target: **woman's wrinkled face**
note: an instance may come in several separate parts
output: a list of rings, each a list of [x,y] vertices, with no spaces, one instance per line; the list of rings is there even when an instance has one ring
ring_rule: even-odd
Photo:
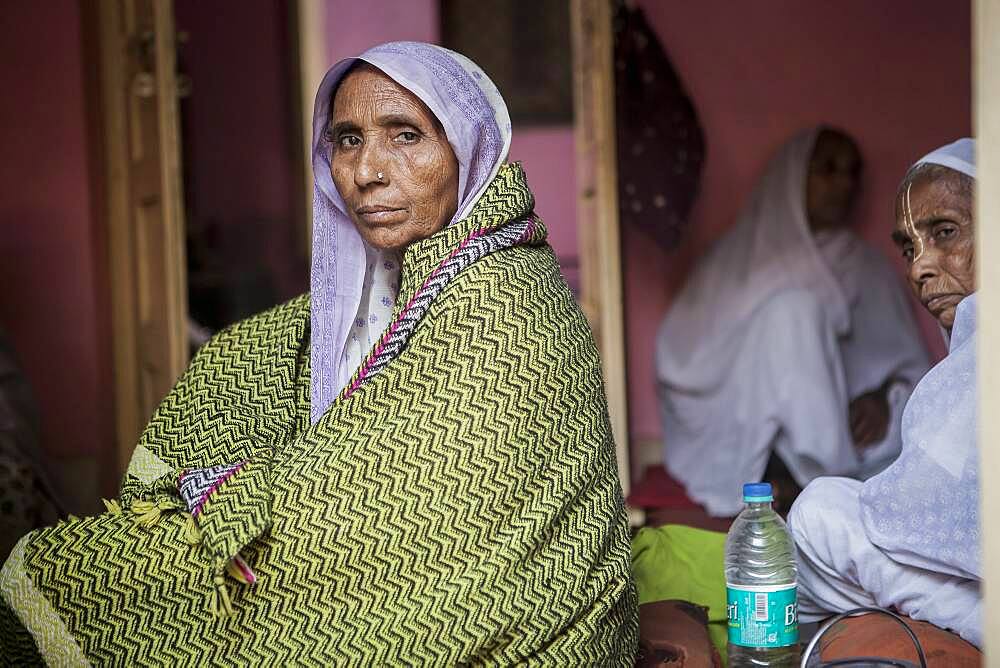
[[[413,242],[430,236],[447,225],[458,208],[458,162],[443,129],[431,111],[414,95],[371,65],[362,65],[351,71],[344,79],[334,95],[327,134],[331,147],[331,173],[333,181],[347,208],[347,212],[365,241],[376,248],[401,250]]]
[[[963,175],[947,169],[932,171],[928,177],[917,177],[900,191],[896,203],[896,225],[892,236],[907,262],[909,284],[915,295],[944,328],[950,331],[954,323],[955,311],[959,302],[975,290],[974,227],[972,212],[972,188]]]
[[[858,193],[862,168],[861,157],[853,141],[839,132],[824,130],[818,136],[809,165],[806,192],[806,207],[810,228],[814,231],[842,227],[847,223]]]

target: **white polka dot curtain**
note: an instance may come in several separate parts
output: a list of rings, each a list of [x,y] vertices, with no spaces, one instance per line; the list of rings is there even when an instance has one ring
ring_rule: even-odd
[[[704,136],[695,108],[661,44],[640,10],[621,3],[615,16],[615,73],[620,217],[624,229],[640,229],[667,250],[673,249],[681,240],[692,205],[698,193],[704,156]]]

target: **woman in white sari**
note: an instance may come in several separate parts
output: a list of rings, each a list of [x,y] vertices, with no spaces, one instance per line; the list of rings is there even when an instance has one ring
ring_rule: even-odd
[[[912,290],[938,320],[949,339],[949,354],[919,382],[906,406],[902,425],[903,451],[897,460],[880,474],[863,483],[841,478],[821,478],[807,487],[792,508],[788,522],[799,551],[799,600],[801,620],[812,621],[859,606],[882,606],[953,631],[976,646],[982,647],[979,535],[975,338],[976,320],[972,181],[975,177],[974,142],[966,138],[926,155],[908,172],[897,197],[896,231],[892,234],[908,263]]]
[[[899,426],[901,410],[914,384],[927,368],[927,359],[902,288],[886,260],[847,228],[859,183],[861,159],[852,139],[838,131],[818,127],[795,136],[774,157],[735,226],[704,257],[662,323],[656,343],[656,362],[665,438],[665,464],[670,474],[683,483],[689,496],[714,516],[733,516],[742,508],[741,483],[760,480],[774,455],[781,461],[799,487],[820,475],[872,476],[893,460],[900,450]]]

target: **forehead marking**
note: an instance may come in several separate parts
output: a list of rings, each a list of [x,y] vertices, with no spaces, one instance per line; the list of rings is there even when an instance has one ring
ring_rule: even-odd
[[[910,192],[912,187],[912,181],[907,186],[904,203],[904,226],[913,243],[915,248],[915,252],[911,262],[915,262],[921,257],[925,249],[924,238],[918,234],[913,220],[910,196]]]

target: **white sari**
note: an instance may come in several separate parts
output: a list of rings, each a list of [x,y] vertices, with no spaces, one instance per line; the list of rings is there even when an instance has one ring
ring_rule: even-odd
[[[922,379],[908,402],[903,419],[903,451],[898,460],[880,474],[863,483],[841,478],[822,478],[809,485],[798,498],[787,519],[799,553],[799,608],[802,621],[813,621],[863,605],[894,608],[911,617],[955,631],[971,643],[982,647],[978,498],[978,460],[976,444],[975,294],[959,304],[948,356]]]
[[[819,129],[796,135],[772,160],[735,227],[704,257],[664,320],[657,337],[656,362],[665,440],[665,466],[685,487],[689,496],[717,516],[734,516],[742,507],[741,484],[760,480],[772,451],[778,453],[800,486],[823,474],[866,478],[884,468],[899,453],[901,410],[914,384],[927,368],[927,358],[902,287],[885,259],[848,229],[813,235],[808,226],[805,205],[806,172]],[[890,426],[884,440],[860,453],[854,448],[848,425],[849,400],[878,388],[892,378]]]
[[[842,478],[822,478],[809,485],[798,498],[787,519],[799,553],[799,604],[802,621],[812,621],[862,605],[894,608],[907,615],[955,631],[971,643],[982,647],[980,530],[978,484],[976,361],[976,298],[974,293],[958,304],[947,357],[925,375],[906,404],[902,424],[902,451],[898,459],[880,474],[863,483]],[[947,166],[975,178],[974,142],[966,138],[933,152],[918,162]]]

